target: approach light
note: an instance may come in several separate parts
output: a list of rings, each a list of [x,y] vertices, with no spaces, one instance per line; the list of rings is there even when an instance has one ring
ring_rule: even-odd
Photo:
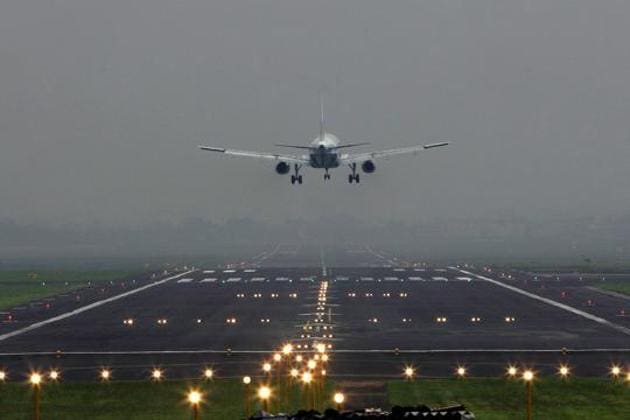
[[[157,369],[153,369],[151,376],[154,381],[159,381],[163,378],[163,374],[162,370],[155,368]]]
[[[266,362],[264,362],[262,367],[263,371],[267,373],[269,373],[271,371],[272,367],[270,363]]]
[[[415,372],[415,370],[413,367],[409,366],[408,366],[406,367],[405,367],[403,372],[405,377],[408,379],[410,379],[414,376]]]
[[[41,374],[37,372],[32,372],[29,377],[29,381],[31,384],[31,385],[36,387],[40,385],[42,382],[42,376]]]
[[[294,378],[297,378],[299,376],[299,372],[298,369],[294,368],[290,370],[290,376]]]
[[[7,373],[3,370],[0,370],[0,382],[4,382],[5,381],[7,377]]]
[[[242,380],[243,382],[243,384],[248,385],[251,383],[251,377],[247,376],[244,376]]]
[[[50,371],[48,377],[53,381],[57,381],[60,377],[60,372],[57,370],[54,369]]]
[[[270,398],[271,396],[271,389],[267,386],[261,386],[258,390],[258,397],[262,400],[266,400]]]
[[[570,368],[566,365],[560,365],[558,369],[558,374],[563,378],[565,378],[569,376],[570,372]]]
[[[522,376],[524,381],[529,382],[530,382],[534,379],[535,375],[533,371],[528,369],[524,371]]]
[[[100,372],[100,376],[101,380],[106,381],[110,379],[111,377],[111,371],[107,369],[102,369]]]
[[[285,355],[288,355],[292,353],[293,349],[293,345],[289,343],[288,343],[284,345],[282,349],[282,353]]]
[[[307,363],[307,366],[310,370],[314,370],[316,368],[317,364],[317,363],[314,359],[310,359]]]
[[[301,379],[303,383],[308,384],[312,381],[313,378],[311,373],[309,372],[304,372]]]
[[[621,373],[621,368],[617,365],[613,365],[610,369],[610,374],[614,377],[618,377]]]
[[[303,356],[301,355],[297,355],[295,359],[297,361],[295,362],[301,363],[303,360]]]
[[[456,372],[457,376],[461,377],[465,377],[467,373],[467,369],[463,366],[459,366],[458,368],[457,366]]]
[[[333,399],[335,403],[335,404],[340,405],[345,401],[345,397],[343,393],[339,392],[338,392],[334,394]]]
[[[214,371],[212,369],[208,368],[207,367],[204,371],[204,377],[207,379],[212,379],[214,375]]]
[[[200,391],[192,389],[194,390],[189,391],[187,398],[189,403],[194,406],[198,405],[200,404],[202,400],[202,395]]]
[[[273,360],[276,362],[280,362],[282,359],[282,357],[280,353],[275,353],[273,356]]]
[[[509,377],[514,377],[517,375],[518,371],[518,370],[515,366],[509,365],[507,369],[507,372],[506,372]]]

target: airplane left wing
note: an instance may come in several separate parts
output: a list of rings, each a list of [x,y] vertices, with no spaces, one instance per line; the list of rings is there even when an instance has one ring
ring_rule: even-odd
[[[406,154],[411,154],[415,155],[420,152],[430,149],[446,146],[450,142],[441,142],[439,143],[434,143],[423,145],[412,146],[386,150],[355,154],[349,154],[341,155],[340,159],[342,163],[351,163],[369,160],[377,158],[384,158]]]
[[[292,163],[308,163],[308,159],[305,157],[291,155],[267,153],[230,149],[208,146],[198,146],[201,150],[214,152],[233,156],[254,158],[281,161]]]

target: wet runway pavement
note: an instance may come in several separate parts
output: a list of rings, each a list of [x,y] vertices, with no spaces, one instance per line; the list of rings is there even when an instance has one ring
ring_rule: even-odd
[[[521,272],[495,272],[479,267],[433,266],[404,262],[382,252],[361,246],[335,249],[278,246],[235,266],[189,268],[175,273],[148,275],[91,287],[8,311],[0,328],[0,365],[14,373],[11,378],[20,381],[22,373],[34,368],[62,367],[65,380],[96,378],[100,367],[111,367],[118,379],[146,378],[152,366],[162,366],[170,377],[196,377],[205,365],[214,365],[218,376],[260,375],[260,364],[285,342],[292,342],[296,351],[311,349],[314,341],[331,346],[330,376],[368,376],[397,377],[405,364],[414,364],[424,376],[450,376],[457,365],[465,364],[473,376],[501,375],[509,362],[529,366],[551,375],[560,362],[572,364],[577,375],[604,376],[612,363],[630,363],[630,320],[628,299],[607,295],[588,287],[601,279],[540,277]],[[325,300],[321,301],[322,285],[327,282]]]

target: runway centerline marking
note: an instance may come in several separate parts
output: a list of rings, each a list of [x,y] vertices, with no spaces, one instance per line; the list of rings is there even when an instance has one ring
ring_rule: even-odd
[[[34,323],[26,327],[0,335],[0,342],[4,341],[8,339],[62,320],[118,300],[122,299],[126,297],[143,291],[156,286],[161,285],[167,282],[189,274],[196,270],[190,270],[185,272],[166,278],[132,290],[80,307],[76,309],[39,322]]]
[[[524,290],[487,277],[453,267],[449,267],[450,269],[458,271],[465,274],[473,276],[477,278],[507,289],[530,298],[569,312],[614,329],[626,335],[630,335],[630,329],[620,325],[616,324],[605,319],[565,304],[557,302],[551,299],[546,298]]]

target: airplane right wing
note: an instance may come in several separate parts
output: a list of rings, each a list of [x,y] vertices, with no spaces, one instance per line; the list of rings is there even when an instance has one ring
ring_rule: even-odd
[[[420,152],[430,149],[446,146],[450,142],[439,142],[441,143],[436,143],[391,149],[380,151],[369,152],[356,154],[350,154],[342,155],[340,160],[344,163],[351,163],[374,159],[375,158],[384,158],[406,154],[411,154],[415,155]]]
[[[214,152],[233,156],[254,158],[278,161],[282,161],[290,163],[302,163],[300,164],[308,163],[308,158],[299,156],[280,154],[266,153],[223,148],[208,146],[198,146],[201,150]]]

